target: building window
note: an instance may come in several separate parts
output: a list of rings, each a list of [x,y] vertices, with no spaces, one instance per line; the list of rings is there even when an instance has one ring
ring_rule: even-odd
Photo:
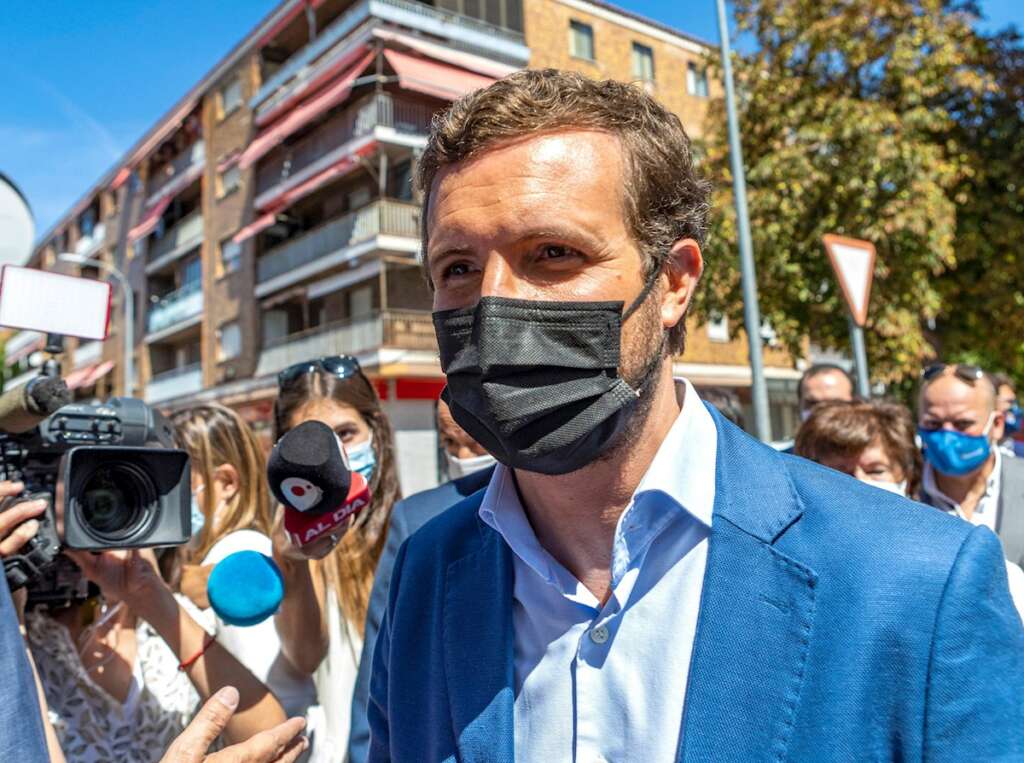
[[[703,98],[707,98],[709,94],[708,89],[707,69],[692,62],[687,63],[687,90],[690,95]]]
[[[644,81],[654,81],[655,77],[654,64],[654,54],[650,47],[634,42],[632,45],[632,72],[634,78]]]
[[[222,241],[220,245],[220,258],[221,274],[225,275],[239,270],[241,265],[241,245],[233,241],[231,237]]]
[[[229,115],[241,105],[242,99],[241,80],[236,77],[220,88],[218,95],[219,116],[222,120]]]
[[[712,316],[707,325],[707,333],[709,341],[719,343],[726,343],[730,341],[728,319],[724,316]]]
[[[233,359],[237,357],[241,354],[241,331],[238,322],[231,322],[221,326],[218,332],[218,361],[225,361]]]
[[[240,184],[240,167],[236,164],[221,172],[219,179],[218,198],[223,198],[238,188]]]
[[[584,23],[573,20],[570,23],[570,53],[574,57],[591,61],[595,61],[594,39],[592,26]]]

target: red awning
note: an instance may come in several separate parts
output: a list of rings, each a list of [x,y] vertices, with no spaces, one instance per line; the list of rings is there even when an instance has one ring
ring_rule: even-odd
[[[430,59],[418,57],[394,50],[386,49],[384,53],[385,58],[398,75],[400,87],[447,100],[455,100],[469,92],[485,87],[493,83],[494,79]]]
[[[66,376],[64,380],[68,388],[72,390],[80,388],[87,388],[92,386],[101,378],[111,371],[114,365],[113,361],[105,361],[98,364],[91,364],[76,370]]]
[[[497,62],[479,55],[456,50],[418,36],[381,28],[377,28],[372,31],[375,38],[395,43],[425,56],[483,75],[499,79],[519,70],[519,67]]]
[[[134,242],[148,235],[154,230],[172,198],[169,194],[162,197],[146,211],[141,221],[129,231],[128,237],[130,241]]]
[[[84,387],[90,387],[96,384],[100,379],[111,371],[115,365],[113,361],[104,361],[94,367],[89,375],[85,380],[81,386]]]
[[[125,166],[120,169],[111,183],[110,190],[117,190],[127,181],[131,174],[131,171],[129,167]]]
[[[255,124],[261,127],[270,123],[289,111],[302,101],[308,98],[330,84],[338,75],[342,76],[364,56],[367,50],[366,45],[361,45],[345,52],[335,60],[313,79],[299,85],[285,98],[267,111],[258,113],[254,119]]]
[[[369,140],[350,153],[342,157],[324,169],[298,184],[269,199],[263,199],[260,209],[277,212],[287,207],[333,180],[349,172],[359,163],[359,159],[373,154],[377,150],[378,144],[376,140]]]
[[[240,230],[233,236],[232,241],[238,245],[275,223],[276,213],[270,212],[261,216],[251,223]]]
[[[334,83],[286,115],[281,119],[261,132],[242,153],[239,160],[239,167],[245,170],[290,135],[311,121],[345,100],[351,91],[352,84],[376,54],[372,51],[368,51]]]
[[[219,161],[216,168],[218,173],[222,173],[238,163],[240,155],[240,150],[235,150],[230,153]]]

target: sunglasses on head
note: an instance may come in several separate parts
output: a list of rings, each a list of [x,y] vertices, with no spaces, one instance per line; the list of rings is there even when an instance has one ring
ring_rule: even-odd
[[[981,368],[977,366],[966,364],[957,364],[953,365],[944,363],[935,363],[926,367],[922,373],[922,380],[929,381],[945,372],[948,368],[952,367],[954,375],[958,378],[972,385],[978,381],[986,377],[986,372]]]
[[[297,363],[287,367],[278,374],[278,388],[285,388],[292,385],[298,380],[311,373],[323,372],[334,376],[340,379],[346,379],[357,375],[362,376],[362,371],[357,358],[347,355],[331,356]]]

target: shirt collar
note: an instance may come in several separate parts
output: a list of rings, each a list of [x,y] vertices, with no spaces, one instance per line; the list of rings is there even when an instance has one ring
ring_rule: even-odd
[[[925,460],[921,486],[923,491],[934,500],[938,507],[948,512],[952,512],[962,516],[962,510],[959,504],[943,492],[939,487],[937,483],[935,470],[931,463]],[[998,448],[993,448],[995,459],[994,467],[986,482],[986,489],[979,502],[983,501],[996,493],[1000,484],[1002,455]]]
[[[612,549],[612,581],[613,587],[626,571],[642,564],[646,552],[655,538],[682,517],[689,516],[707,529],[711,526],[715,495],[717,431],[714,421],[688,380],[677,378],[677,393],[684,395],[682,408],[619,520]],[[511,470],[499,463],[487,488],[479,510],[479,518],[501,535],[512,552],[546,582],[567,593],[577,590],[579,585],[573,576],[542,548],[523,509]]]

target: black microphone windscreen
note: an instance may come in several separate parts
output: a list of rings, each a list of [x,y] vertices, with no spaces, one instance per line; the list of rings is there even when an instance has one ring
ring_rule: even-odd
[[[71,402],[72,395],[64,380],[58,377],[40,376],[30,380],[27,388],[28,406],[34,412],[46,416],[51,415],[64,406]]]
[[[307,421],[286,433],[272,450],[268,463],[267,472],[271,490],[282,504],[301,512],[317,513],[335,510],[346,502],[352,482],[352,475],[338,437],[330,427],[320,421]]]

